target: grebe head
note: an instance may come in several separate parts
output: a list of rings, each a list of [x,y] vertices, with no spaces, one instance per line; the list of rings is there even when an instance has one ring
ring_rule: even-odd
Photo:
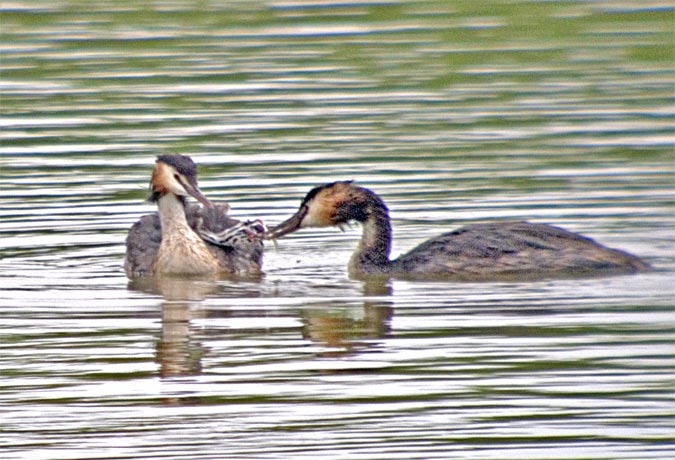
[[[149,199],[152,202],[157,202],[159,198],[169,193],[185,198],[189,195],[193,197],[209,208],[213,206],[200,190],[197,183],[197,170],[196,166],[190,157],[182,155],[160,155],[157,158],[151,181],[151,195]]]
[[[302,228],[311,227],[317,227],[340,226],[354,220],[362,222],[368,218],[367,203],[370,195],[368,190],[355,185],[350,181],[338,181],[313,188],[304,198],[297,212],[290,218],[268,231],[267,238],[276,239]]]

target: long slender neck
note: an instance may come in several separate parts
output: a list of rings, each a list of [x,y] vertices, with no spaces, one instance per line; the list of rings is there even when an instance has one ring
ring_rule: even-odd
[[[162,238],[153,267],[153,272],[157,274],[200,275],[209,275],[217,273],[220,269],[218,261],[210,252],[203,240],[192,230],[187,221],[183,199],[168,193],[160,197],[157,201],[159,212],[162,234]]]
[[[171,193],[167,193],[159,198],[157,202],[163,238],[164,239],[172,235],[187,232],[193,232],[189,226],[186,217],[184,200]]]
[[[361,221],[363,227],[362,236],[358,246],[352,256],[350,261],[349,270],[355,274],[362,273],[367,274],[388,273],[391,264],[389,257],[391,247],[392,231],[387,207],[379,197],[368,190],[364,190],[366,194],[365,205],[365,220]]]

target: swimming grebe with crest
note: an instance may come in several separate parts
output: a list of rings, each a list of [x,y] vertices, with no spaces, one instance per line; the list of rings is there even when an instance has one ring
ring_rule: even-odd
[[[356,185],[351,181],[338,181],[313,188],[302,201],[299,210],[290,218],[269,230],[266,237],[274,240],[305,227],[341,226],[355,220],[363,225],[362,237],[349,262],[349,274],[356,278],[374,275],[419,278],[442,278],[472,280],[529,279],[556,277],[587,276],[632,273],[648,269],[649,265],[637,257],[626,252],[605,247],[591,239],[550,225],[516,221],[474,224],[432,238],[392,261],[389,257],[391,248],[392,232],[388,210],[382,199],[371,190]]]
[[[132,226],[126,240],[125,271],[129,277],[160,275],[201,276],[216,275],[222,273],[255,274],[260,272],[262,263],[264,224],[259,220],[241,222],[226,216],[230,206],[225,203],[214,204],[200,191],[197,181],[197,168],[190,157],[182,155],[162,155],[157,158],[150,185],[151,193],[149,201],[158,204],[158,213],[144,216]],[[204,207],[187,204],[188,194],[198,200]]]

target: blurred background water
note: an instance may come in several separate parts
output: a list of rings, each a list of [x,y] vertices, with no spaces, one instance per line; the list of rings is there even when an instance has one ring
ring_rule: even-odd
[[[104,2],[4,1],[0,6],[0,348],[0,444],[7,459],[191,458],[325,458],[608,459],[669,458],[673,455],[674,205],[673,2],[633,0],[539,2],[522,0],[454,1],[202,1]],[[348,279],[345,266],[360,230],[303,230],[267,249],[263,279],[227,279],[216,282],[127,280],[122,269],[126,231],[140,216],[155,210],[143,200],[156,154],[189,153],[199,165],[201,187],[211,199],[229,202],[235,217],[257,217],[272,225],[289,216],[312,185],[351,178],[381,194],[392,210],[395,256],[432,236],[468,223],[512,218],[556,224],[644,257],[656,270],[635,276],[527,283],[361,282]]]

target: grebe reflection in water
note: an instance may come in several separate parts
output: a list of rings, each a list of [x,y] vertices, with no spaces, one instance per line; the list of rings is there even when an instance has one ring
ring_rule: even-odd
[[[354,277],[380,275],[419,278],[441,278],[475,280],[530,279],[554,277],[591,276],[630,273],[648,269],[648,265],[637,257],[626,252],[605,247],[591,239],[554,226],[518,221],[474,224],[443,234],[426,241],[393,261],[389,259],[392,231],[387,207],[380,197],[370,190],[356,185],[350,181],[338,181],[313,188],[303,200],[298,211],[290,218],[268,231],[267,238],[276,239],[302,228],[313,227],[340,226],[355,220],[363,225],[361,241],[349,261],[349,273]]]

